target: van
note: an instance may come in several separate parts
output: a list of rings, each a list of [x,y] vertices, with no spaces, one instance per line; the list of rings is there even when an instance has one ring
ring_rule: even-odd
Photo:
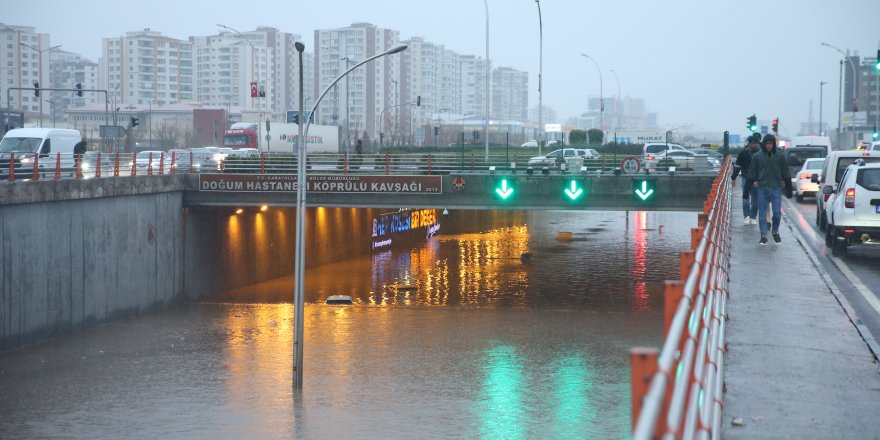
[[[824,193],[824,187],[828,186],[835,190],[840,181],[841,176],[848,166],[853,164],[856,160],[861,159],[868,163],[880,162],[880,152],[870,151],[856,151],[849,150],[845,151],[832,151],[827,156],[820,175],[814,180],[819,183],[818,190],[817,205],[816,223],[823,231],[828,223],[828,217],[826,212],[826,208],[829,202],[830,194]]]
[[[790,142],[792,148],[803,147],[825,147],[826,152],[831,150],[831,144],[830,137],[824,136],[796,136],[791,138]]]
[[[74,169],[74,146],[82,140],[80,131],[71,129],[37,128],[21,128],[8,131],[0,141],[0,173],[8,174],[10,157],[14,156],[14,167],[16,174],[26,178],[32,175],[34,161],[39,157],[38,165],[42,173],[54,172],[56,161],[60,152],[60,165],[62,173],[73,175]]]

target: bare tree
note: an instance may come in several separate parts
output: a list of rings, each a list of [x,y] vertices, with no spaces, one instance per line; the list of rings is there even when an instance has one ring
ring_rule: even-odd
[[[193,129],[191,125],[186,125],[183,131],[182,138],[183,136],[184,145],[187,147],[191,147],[196,145],[197,139],[197,135]]]
[[[176,147],[178,144],[178,139],[180,136],[180,129],[174,124],[170,124],[166,121],[162,121],[157,130],[154,140],[159,148],[165,150]]]

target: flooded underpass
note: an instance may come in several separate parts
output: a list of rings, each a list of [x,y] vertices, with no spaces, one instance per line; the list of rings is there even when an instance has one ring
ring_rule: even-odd
[[[456,213],[440,218],[440,235],[309,268],[306,279],[304,385],[301,397],[291,391],[293,278],[282,277],[219,293],[209,299],[0,355],[0,437],[276,438],[620,438],[630,432],[630,408],[628,350],[634,346],[659,346],[662,339],[662,281],[678,275],[678,251],[689,244],[695,213],[655,212],[547,212]],[[308,235],[325,254],[336,247],[369,246],[370,238],[337,240],[317,230]],[[328,295],[352,295],[353,306],[324,305]],[[570,240],[557,240],[558,232],[572,232]]]

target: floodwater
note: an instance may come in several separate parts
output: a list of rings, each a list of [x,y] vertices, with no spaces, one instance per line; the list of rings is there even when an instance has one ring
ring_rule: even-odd
[[[628,350],[635,346],[660,346],[662,339],[662,281],[678,274],[678,252],[689,243],[689,231],[697,221],[694,213],[594,212],[529,212],[478,225],[443,225],[443,234],[418,244],[310,269],[306,278],[304,385],[301,395],[291,392],[292,326],[292,278],[284,278],[217,295],[211,301],[184,305],[147,316],[119,322],[0,355],[0,438],[332,438],[336,439],[407,438],[627,438],[631,424]],[[326,306],[323,299],[336,293],[354,296],[354,306]],[[555,240],[560,230],[574,233],[570,243]],[[531,263],[520,261],[522,252],[532,252]],[[400,283],[412,288],[394,290]]]

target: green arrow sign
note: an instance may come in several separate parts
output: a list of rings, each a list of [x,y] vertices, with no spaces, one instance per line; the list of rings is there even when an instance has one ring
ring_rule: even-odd
[[[654,190],[648,188],[648,181],[642,181],[641,188],[636,188],[635,193],[640,199],[644,201],[648,199],[654,192]]]
[[[565,188],[564,192],[571,200],[575,200],[579,198],[584,192],[582,188],[578,188],[577,181],[573,180],[571,182],[570,188]]]
[[[495,188],[495,192],[500,196],[502,200],[506,200],[510,196],[512,195],[514,191],[513,188],[509,188],[507,179],[501,179],[501,188]]]

